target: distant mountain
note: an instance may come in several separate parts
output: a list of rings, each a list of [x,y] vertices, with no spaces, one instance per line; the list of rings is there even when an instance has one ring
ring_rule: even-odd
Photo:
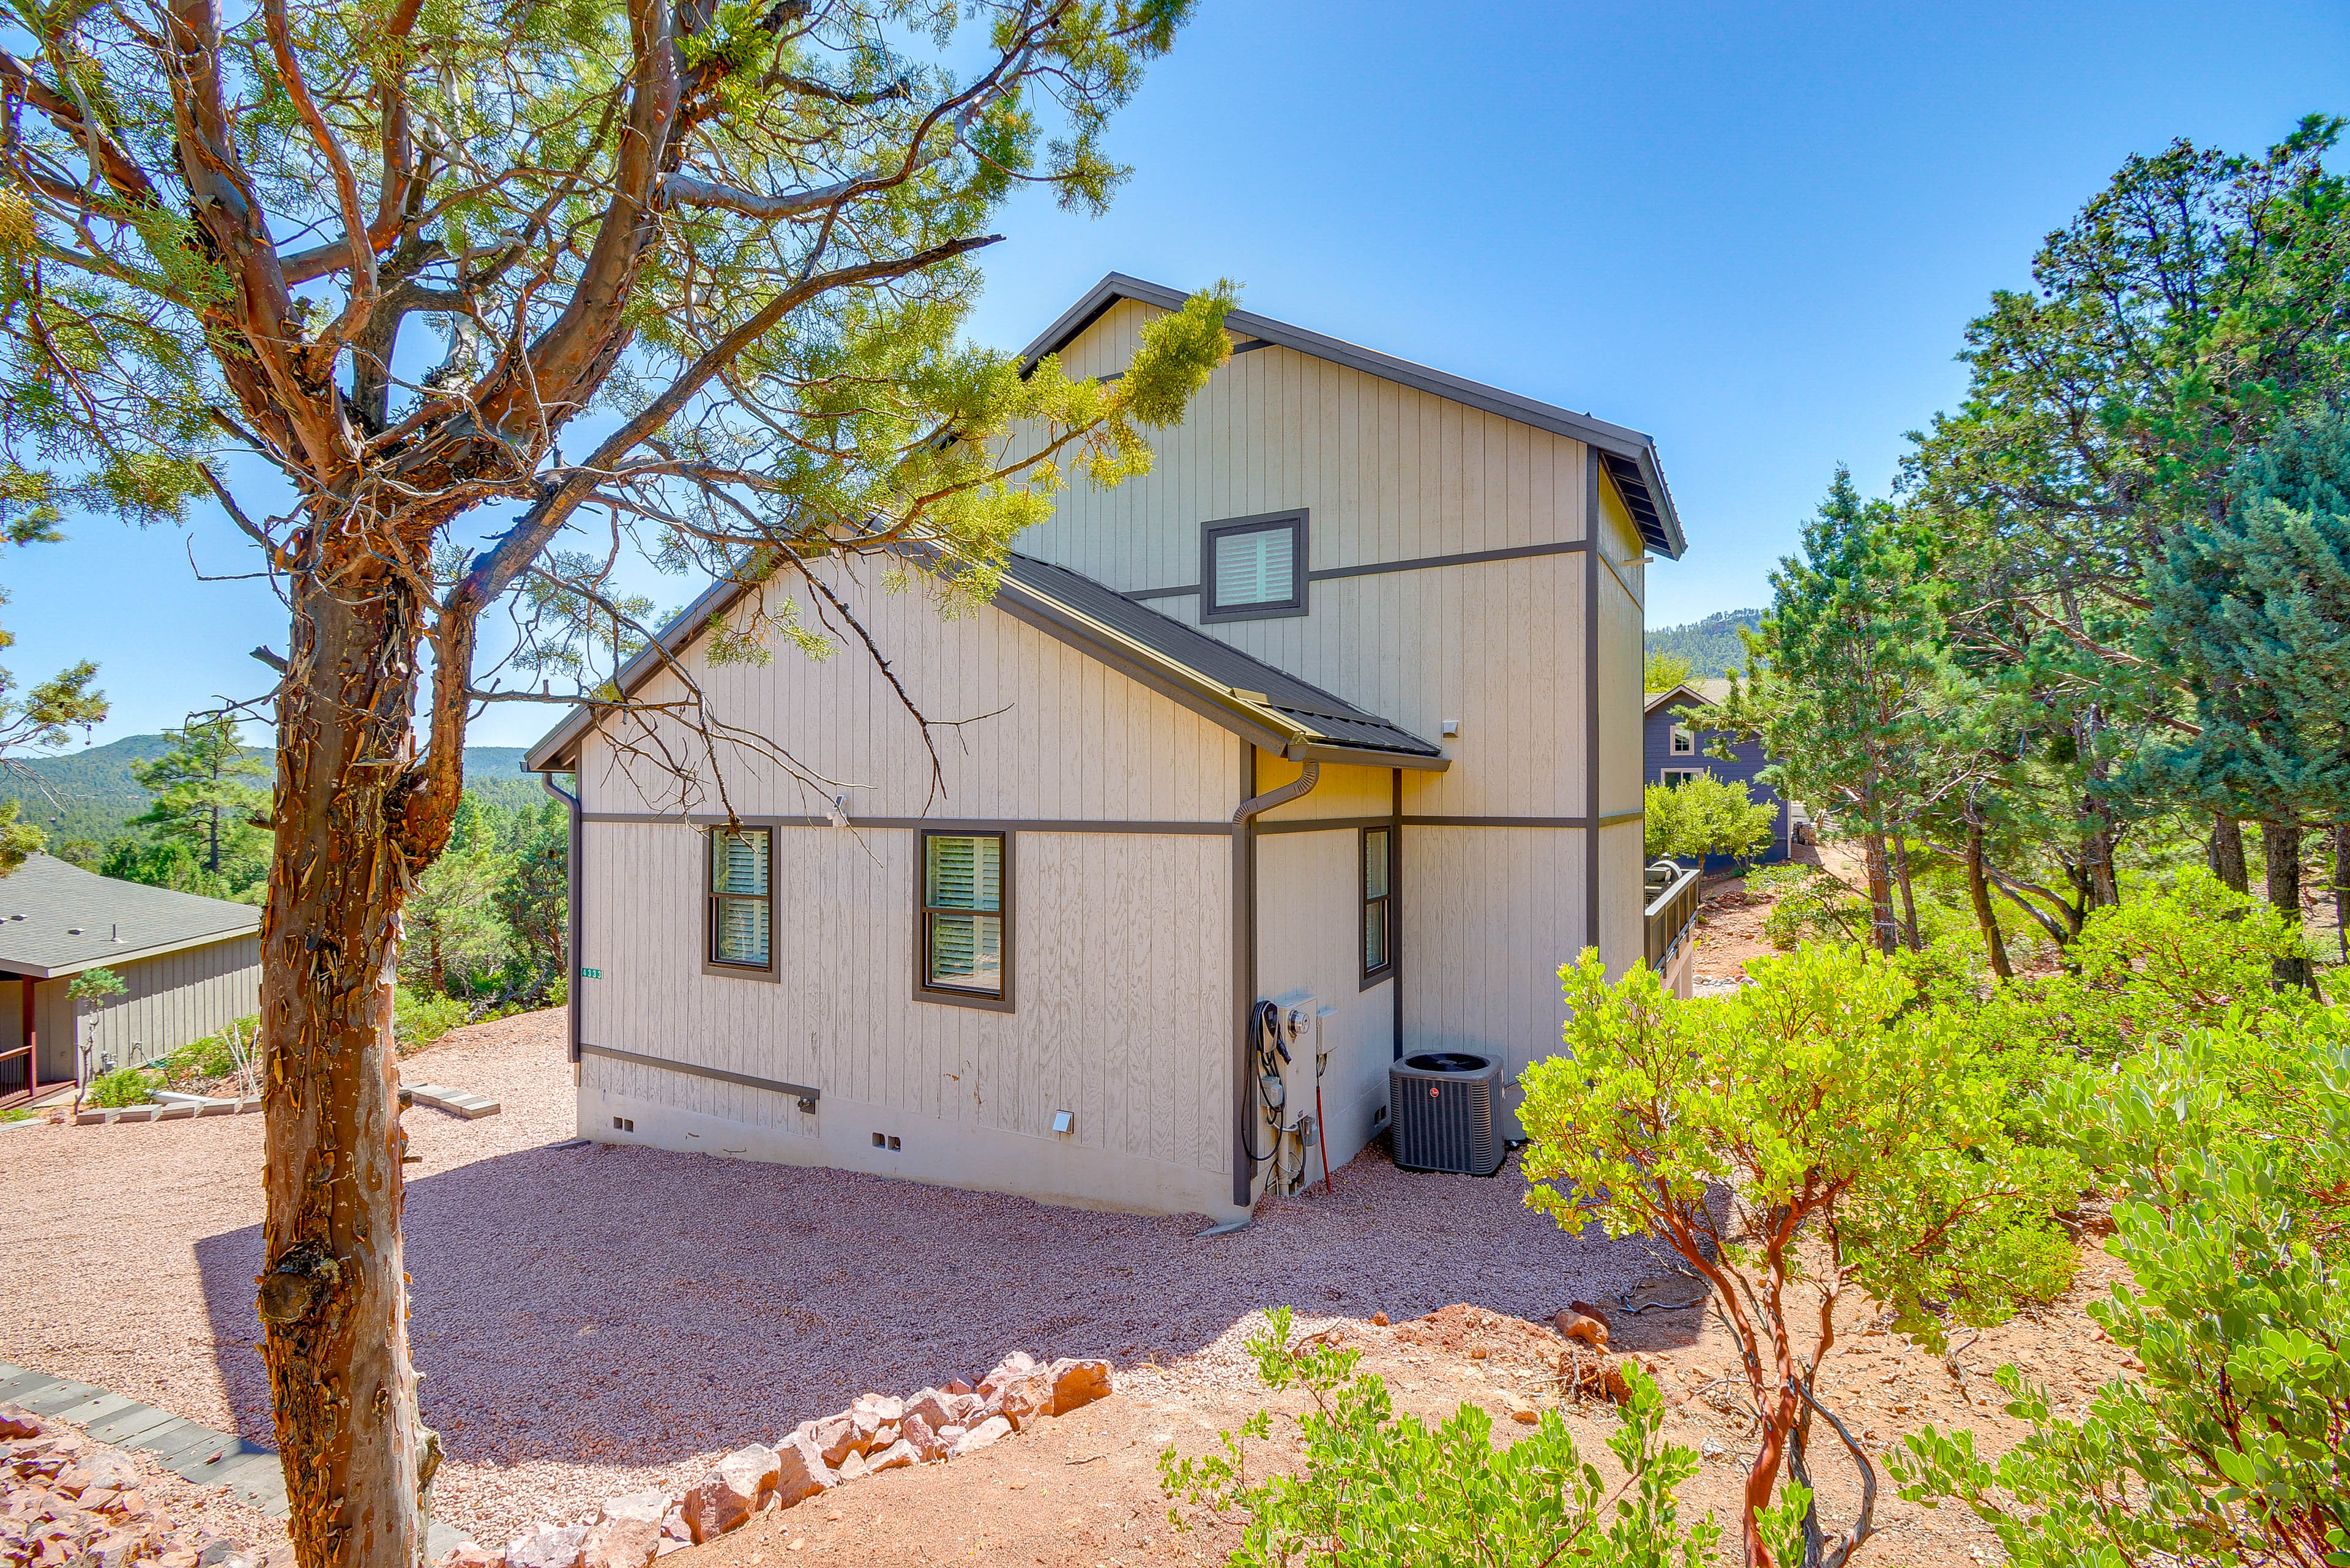
[[[147,810],[150,798],[130,773],[131,763],[152,761],[170,748],[160,733],[126,736],[107,744],[41,757],[15,757],[0,764],[0,800],[20,799],[25,819],[42,828],[53,848],[73,838],[89,839],[101,845],[125,832],[125,823]],[[467,784],[509,804],[522,793],[537,794],[536,781],[519,767],[526,750],[519,747],[469,747],[463,755]],[[247,748],[250,754],[266,759],[274,754],[263,748]],[[266,789],[267,775],[251,781]]]
[[[1741,628],[1756,629],[1764,612],[1759,608],[1719,612],[1686,625],[1648,629],[1644,644],[1648,653],[1674,653],[1689,660],[1696,677],[1716,677],[1744,670],[1747,655],[1738,634]]]

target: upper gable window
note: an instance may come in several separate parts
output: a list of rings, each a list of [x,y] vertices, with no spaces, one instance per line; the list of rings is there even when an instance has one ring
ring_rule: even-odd
[[[1672,728],[1670,739],[1670,752],[1678,756],[1694,755],[1696,748],[1693,736],[1686,725],[1675,724]]]
[[[1203,531],[1201,619],[1211,621],[1303,615],[1306,608],[1307,513],[1297,511],[1208,524]]]

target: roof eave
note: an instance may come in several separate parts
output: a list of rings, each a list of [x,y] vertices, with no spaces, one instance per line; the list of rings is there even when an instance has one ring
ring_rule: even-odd
[[[1227,330],[1344,366],[1584,442],[1635,462],[1659,517],[1658,529],[1642,531],[1650,547],[1675,560],[1686,551],[1686,539],[1651,437],[1639,431],[1247,311],[1234,309],[1226,318]],[[1026,347],[1019,360],[1024,375],[1047,354],[1058,352],[1119,301],[1126,298],[1170,311],[1180,309],[1189,296],[1181,291],[1124,274],[1111,272]]]
[[[45,981],[67,977],[108,965],[136,961],[258,934],[258,926],[234,928],[118,952],[101,953],[53,965],[36,964],[0,957],[0,973]]]

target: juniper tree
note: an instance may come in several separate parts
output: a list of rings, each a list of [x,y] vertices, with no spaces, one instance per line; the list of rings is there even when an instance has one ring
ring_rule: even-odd
[[[619,728],[656,720],[605,686],[596,648],[616,656],[647,633],[611,576],[623,548],[754,586],[755,615],[719,646],[725,658],[827,640],[795,596],[821,593],[816,558],[880,552],[923,590],[966,601],[990,591],[1011,538],[1072,469],[1107,483],[1148,467],[1147,428],[1170,421],[1223,355],[1227,288],[1159,323],[1122,380],[1082,383],[963,341],[992,213],[1024,187],[1097,211],[1121,177],[1103,148],[1107,122],[1185,19],[1189,0],[134,0],[106,6],[12,5],[0,35],[0,502],[163,519],[216,499],[284,592],[291,627],[276,688],[272,869],[262,929],[266,1202],[259,1308],[296,1552],[306,1566],[416,1563],[438,1444],[419,1421],[403,1313],[400,1147],[389,1052],[400,903],[452,831],[467,725],[480,708],[575,675]],[[747,749],[786,778],[821,787],[791,742],[734,727],[702,702],[695,669],[671,665],[689,693],[660,712],[723,812],[729,760]],[[502,628],[483,655],[484,618],[504,606]]]

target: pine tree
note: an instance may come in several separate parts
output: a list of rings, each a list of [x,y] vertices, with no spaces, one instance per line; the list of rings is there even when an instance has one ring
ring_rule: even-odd
[[[1941,623],[1933,577],[1919,537],[1887,501],[1862,501],[1846,470],[1839,466],[1827,498],[1804,531],[1801,557],[1785,557],[1771,577],[1775,597],[1755,639],[1749,675],[1710,719],[1720,729],[1761,742],[1773,762],[1762,776],[1783,795],[1804,802],[1864,844],[1874,940],[1885,951],[1920,940],[1905,843],[1938,770],[1929,762],[1949,673],[1938,643]]]
[[[164,732],[172,748],[151,762],[131,763],[131,772],[141,786],[156,798],[147,812],[133,820],[134,825],[154,827],[160,836],[188,841],[204,869],[213,877],[224,877],[224,859],[236,859],[241,852],[257,857],[265,841],[252,821],[268,805],[265,792],[242,781],[268,775],[269,763],[245,750],[236,720],[223,715]]]
[[[2194,690],[2201,733],[2167,753],[2163,769],[2186,792],[2220,811],[2262,821],[2270,901],[2300,929],[2303,824],[2350,819],[2350,414],[2334,405],[2318,409],[2288,425],[2236,466],[2225,513],[2209,527],[2181,532],[2148,579],[2154,603],[2148,639]],[[2313,980],[2306,958],[2279,961],[2279,980],[2308,986]]]

